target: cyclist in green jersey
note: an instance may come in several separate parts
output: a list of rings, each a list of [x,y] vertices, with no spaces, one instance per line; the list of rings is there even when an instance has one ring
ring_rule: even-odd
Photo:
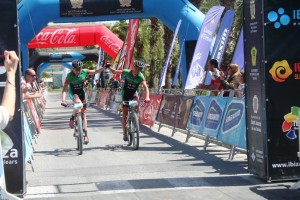
[[[101,73],[104,69],[103,67],[95,70],[82,69],[83,63],[79,60],[73,60],[72,63],[72,71],[68,73],[65,81],[62,93],[62,105],[66,105],[66,93],[69,92],[70,97],[73,102],[76,103],[86,103],[86,93],[84,85],[84,82],[87,76],[92,74]],[[85,116],[84,118],[85,122],[84,129],[84,142],[86,145],[89,141],[87,134],[87,119],[85,111],[86,111],[86,107],[85,106],[82,110]],[[74,111],[70,119],[70,127],[74,129],[74,117],[75,111]]]
[[[110,69],[110,71],[114,74],[123,74],[124,80],[125,81],[124,85],[122,89],[122,100],[126,102],[131,100],[135,100],[138,98],[137,94],[137,90],[141,82],[143,86],[145,91],[146,97],[145,102],[150,102],[149,94],[149,90],[144,76],[141,72],[144,68],[146,65],[144,62],[135,60],[134,64],[134,68],[130,70],[131,69],[116,70],[110,67],[110,65],[106,65],[106,67]],[[124,141],[128,141],[127,129],[126,124],[128,114],[129,106],[130,105],[123,104],[123,115],[122,119],[123,135],[123,139]]]

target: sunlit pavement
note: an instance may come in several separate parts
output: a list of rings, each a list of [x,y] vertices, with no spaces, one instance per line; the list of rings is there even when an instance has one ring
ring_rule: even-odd
[[[135,151],[125,145],[122,139],[120,116],[109,111],[100,110],[93,106],[88,108],[89,133],[90,143],[84,146],[83,155],[78,155],[72,130],[68,126],[68,121],[71,114],[71,109],[60,107],[60,93],[49,93],[47,108],[42,124],[42,131],[34,147],[34,158],[32,166],[27,164],[26,174],[28,183],[27,192],[24,199],[110,199],[160,199],[164,200],[187,199],[276,199],[300,199],[300,191],[288,189],[294,182],[267,183],[255,175],[247,173],[247,158],[245,154],[237,153],[232,161],[228,160],[230,150],[226,148],[210,143],[206,151],[203,150],[204,140],[194,137],[190,138],[188,143],[185,143],[186,134],[177,131],[172,138],[172,129],[164,127],[158,132],[158,124],[151,128],[142,126],[141,131],[140,149]]]

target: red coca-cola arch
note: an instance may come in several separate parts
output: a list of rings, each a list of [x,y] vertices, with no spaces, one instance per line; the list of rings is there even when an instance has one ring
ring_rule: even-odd
[[[85,46],[89,46],[97,44],[109,55],[113,58],[116,57],[124,42],[116,36],[116,35],[103,25],[99,25],[97,26],[72,26],[55,28],[53,27],[48,27],[41,30],[28,44],[28,48],[51,48],[66,47]]]

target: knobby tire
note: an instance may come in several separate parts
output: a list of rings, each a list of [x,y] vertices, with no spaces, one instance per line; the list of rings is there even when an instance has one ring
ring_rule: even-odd
[[[78,114],[77,117],[77,126],[78,134],[77,143],[79,154],[80,155],[82,155],[83,151],[83,125],[82,118],[81,114]]]

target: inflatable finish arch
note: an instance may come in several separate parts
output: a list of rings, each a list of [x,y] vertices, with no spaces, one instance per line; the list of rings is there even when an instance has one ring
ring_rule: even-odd
[[[42,73],[42,71],[50,66],[55,65],[59,65],[64,67],[65,68],[70,70],[71,68],[72,70],[72,63],[70,62],[62,62],[64,63],[58,62],[53,62],[49,63],[41,63],[39,67],[40,70],[38,72],[38,77],[41,77]]]
[[[198,39],[199,34],[203,19],[204,19],[204,14],[202,13],[187,0],[141,0],[143,4],[143,13],[127,14],[121,14],[97,16],[71,17],[60,17],[60,0],[22,0],[22,2],[18,5],[20,33],[20,39],[22,55],[22,61],[23,69],[28,68],[28,43],[50,22],[58,23],[73,22],[92,22],[99,21],[122,20],[138,18],[147,18],[156,17],[172,30],[174,31],[179,20],[182,19],[181,27],[178,34],[180,44],[183,40],[188,41],[194,41]],[[182,49],[183,53],[181,62],[183,67],[182,73],[184,83],[187,76],[186,52],[185,47]],[[101,2],[109,1],[107,0],[102,0]]]
[[[50,51],[45,52],[41,51],[30,57],[30,62],[29,66],[33,67],[36,71],[43,71],[43,68],[37,69],[41,63],[45,63],[45,62],[49,63],[66,62],[70,62],[75,59],[82,60],[92,60],[96,62],[98,61],[99,53],[99,51],[95,49],[90,49],[92,50],[79,50],[75,52],[71,51],[59,52],[48,52]]]
[[[85,46],[91,46],[97,44],[109,55],[113,58],[116,57],[124,42],[120,39],[104,25],[99,25],[97,26],[68,26],[56,28],[45,28],[40,31],[34,39],[30,41],[27,48],[51,48],[64,47]]]

